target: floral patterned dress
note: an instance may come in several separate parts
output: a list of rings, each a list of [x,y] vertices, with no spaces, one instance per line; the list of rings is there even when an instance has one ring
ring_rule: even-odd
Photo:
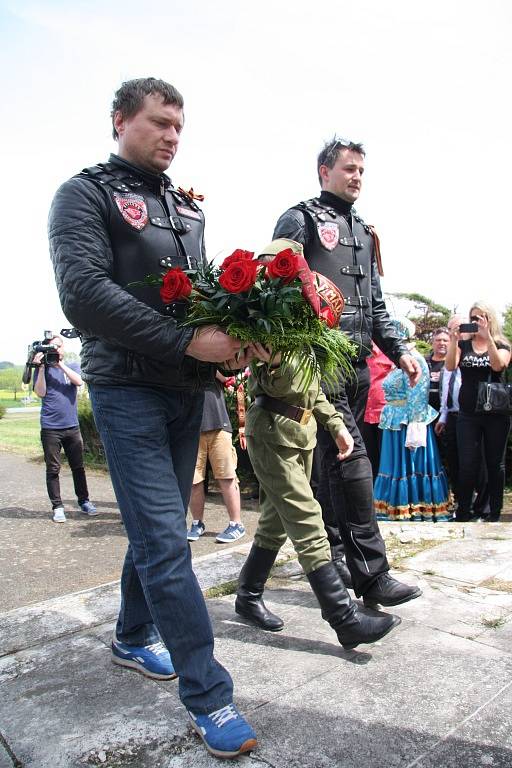
[[[386,402],[382,412],[379,427],[383,430],[383,434],[379,472],[375,482],[374,493],[377,518],[392,520],[426,520],[435,521],[448,520],[448,484],[431,424],[438,414],[428,403],[430,379],[427,363],[417,352],[412,352],[422,369],[420,380],[414,388],[410,387],[406,374],[397,368],[387,375],[383,383]],[[411,450],[405,446],[407,427],[412,421],[426,424],[426,446]]]

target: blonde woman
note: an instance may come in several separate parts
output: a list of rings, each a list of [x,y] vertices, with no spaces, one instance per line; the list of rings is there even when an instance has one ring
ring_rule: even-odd
[[[507,439],[510,428],[510,416],[475,412],[479,382],[491,381],[496,382],[502,381],[504,372],[511,360],[511,343],[503,336],[495,310],[487,302],[479,301],[472,305],[469,315],[470,323],[474,324],[472,332],[468,334],[464,325],[458,324],[452,329],[445,364],[446,370],[454,370],[459,366],[461,374],[461,386],[459,394],[459,415],[457,423],[457,441],[459,456],[459,477],[457,521],[465,522],[471,518],[470,508],[476,479],[479,475],[482,441],[485,462],[487,467],[490,511],[488,520],[495,523],[499,520],[502,508],[505,473],[504,458]]]

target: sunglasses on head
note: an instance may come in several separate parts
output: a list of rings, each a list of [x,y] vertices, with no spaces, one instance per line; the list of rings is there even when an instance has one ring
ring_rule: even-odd
[[[336,138],[336,139],[333,145],[333,149],[346,148],[348,148],[351,144],[355,143],[345,138],[341,137],[342,138]]]
[[[348,148],[355,143],[350,140],[342,137],[340,138],[336,138],[328,151],[326,155],[326,159],[334,157],[339,149],[344,149]]]

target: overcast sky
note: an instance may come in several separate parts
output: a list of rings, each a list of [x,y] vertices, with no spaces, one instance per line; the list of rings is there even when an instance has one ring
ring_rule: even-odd
[[[270,241],[276,219],[289,205],[317,194],[316,153],[334,133],[364,142],[367,150],[366,173],[357,211],[380,232],[385,275],[384,290],[420,292],[447,306],[466,311],[473,299],[487,299],[501,310],[512,301],[509,224],[511,217],[510,180],[512,176],[510,74],[512,70],[512,4],[506,0],[475,1],[351,0],[318,3],[302,0],[195,0],[57,1],[0,0],[0,76],[2,80],[1,202],[2,250],[0,361],[24,362],[27,343],[67,324],[58,304],[46,239],[46,217],[55,190],[66,179],[84,167],[106,159],[114,149],[109,116],[113,93],[124,79],[152,75],[172,82],[184,94],[186,122],[178,154],[169,172],[176,184],[205,194],[206,236],[209,259],[239,247],[256,250]]]

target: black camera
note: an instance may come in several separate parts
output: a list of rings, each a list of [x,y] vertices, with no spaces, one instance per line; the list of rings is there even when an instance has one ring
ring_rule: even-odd
[[[477,333],[479,329],[479,327],[477,323],[473,322],[468,322],[470,323],[461,323],[459,327],[459,332],[462,333]]]
[[[44,336],[43,340],[37,340],[28,346],[28,357],[22,377],[23,384],[30,384],[31,376],[31,369],[39,367],[39,365],[52,366],[58,365],[59,361],[59,347],[50,343],[55,334],[50,331],[44,331]],[[34,358],[37,353],[42,353],[43,357],[40,364],[33,362]]]

